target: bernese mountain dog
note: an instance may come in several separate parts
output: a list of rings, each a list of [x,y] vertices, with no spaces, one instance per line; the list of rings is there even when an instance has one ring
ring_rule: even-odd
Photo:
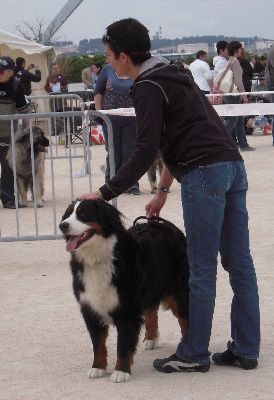
[[[94,356],[92,367],[88,372],[89,378],[99,378],[106,375],[107,361],[106,341],[110,324],[117,328],[117,357],[115,369],[110,378],[115,382],[127,381],[131,375],[131,369],[138,342],[140,332],[144,319],[146,325],[145,340],[145,349],[151,349],[156,347],[158,335],[158,307],[162,303],[165,309],[171,309],[178,320],[183,337],[188,327],[188,311],[189,289],[188,285],[189,269],[185,235],[176,226],[160,217],[147,221],[145,217],[138,217],[129,229],[125,227],[123,214],[110,204],[101,200],[77,200],[70,204],[64,214],[59,226],[66,240],[66,250],[71,253],[70,267],[72,272],[74,293],[79,305],[88,331],[92,341]]]

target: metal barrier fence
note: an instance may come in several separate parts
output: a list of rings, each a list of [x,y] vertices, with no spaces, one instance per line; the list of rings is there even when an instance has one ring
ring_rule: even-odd
[[[31,154],[33,183],[33,206],[24,209],[16,208],[15,212],[10,215],[8,224],[3,225],[0,215],[0,242],[46,240],[61,239],[58,226],[56,200],[56,184],[55,179],[56,171],[55,164],[57,160],[63,160],[68,166],[65,173],[61,196],[65,199],[75,200],[75,195],[77,187],[77,178],[81,177],[85,178],[86,191],[92,191],[92,177],[91,160],[92,144],[90,138],[90,129],[95,123],[96,118],[102,118],[106,124],[109,135],[109,147],[110,175],[113,176],[115,172],[112,125],[109,119],[105,114],[92,110],[85,110],[85,106],[79,96],[61,94],[55,98],[66,104],[65,108],[58,112],[35,113],[20,115],[0,115],[0,120],[11,120],[11,142],[13,157],[14,176],[16,176],[15,149],[15,123],[22,119],[29,119],[30,125]],[[50,189],[48,195],[50,197],[52,216],[44,222],[42,210],[37,209],[36,182],[34,163],[34,140],[32,128],[34,124],[42,128],[50,143],[45,163],[50,176]],[[18,205],[19,195],[15,178],[14,183],[15,204]],[[61,120],[63,132],[57,132],[58,124]],[[51,100],[49,96],[38,96],[43,101]],[[32,223],[31,231],[25,227],[30,225],[30,219]],[[58,188],[58,200],[60,195],[60,188]],[[116,206],[116,200],[112,203]]]
[[[57,218],[55,172],[54,164],[56,160],[63,160],[68,162],[68,170],[69,180],[65,177],[63,190],[65,199],[75,200],[76,177],[81,176],[86,177],[86,191],[92,191],[91,149],[90,132],[90,126],[98,117],[104,120],[108,129],[110,173],[111,178],[115,173],[114,150],[112,125],[105,113],[115,115],[135,116],[134,108],[109,110],[100,112],[88,109],[91,102],[84,103],[80,96],[72,94],[61,94],[54,96],[37,96],[29,97],[30,101],[39,99],[39,104],[44,104],[45,109],[52,108],[50,112],[36,113],[8,116],[0,115],[0,120],[11,120],[11,144],[13,151],[14,175],[16,176],[14,145],[15,132],[14,125],[15,121],[20,121],[23,117],[30,120],[30,128],[35,124],[42,127],[46,135],[50,139],[49,154],[45,162],[50,164],[51,200],[52,216],[50,220],[44,221],[37,209],[37,203],[35,185],[33,140],[32,128],[30,130],[30,138],[32,147],[31,154],[32,163],[34,207],[22,210],[17,208],[9,220],[9,226],[3,226],[0,219],[0,242],[47,240],[61,239],[59,232]],[[213,106],[220,116],[241,115],[274,115],[274,103],[249,103],[247,104],[225,104]],[[24,225],[31,217],[33,221],[33,229],[31,233],[25,231]],[[18,203],[18,191],[15,179],[14,188],[16,203]],[[73,165],[76,161],[78,170],[73,173]],[[117,199],[113,199],[112,204],[117,207]],[[45,222],[47,226],[47,230],[43,229]],[[52,106],[49,102],[54,99]],[[60,106],[55,106],[58,101]]]

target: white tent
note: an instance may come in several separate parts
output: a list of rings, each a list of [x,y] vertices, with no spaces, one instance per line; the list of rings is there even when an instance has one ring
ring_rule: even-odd
[[[38,43],[30,41],[21,37],[9,33],[0,29],[0,56],[7,56],[11,57],[14,61],[18,57],[23,57],[26,61],[26,65],[33,64],[38,64],[41,71],[42,78],[39,83],[32,82],[32,95],[42,95],[47,94],[44,89],[45,84],[49,69],[48,68],[52,61],[56,61],[55,60],[56,55],[53,46],[44,46]],[[38,106],[37,112],[42,112]],[[34,72],[32,69],[30,72]],[[37,106],[40,102],[37,102]]]

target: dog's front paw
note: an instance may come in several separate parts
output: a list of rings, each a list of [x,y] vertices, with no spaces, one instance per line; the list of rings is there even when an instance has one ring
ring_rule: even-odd
[[[131,375],[122,371],[114,371],[112,375],[111,374],[111,379],[113,382],[120,383],[126,381],[128,381],[131,377]]]
[[[100,378],[106,376],[106,370],[104,369],[95,368],[91,368],[88,372],[87,375],[88,377],[93,379],[96,378]]]
[[[157,337],[156,339],[152,340],[148,340],[144,339],[143,346],[143,347],[145,351],[148,350],[152,350],[158,347],[158,343],[159,341]]]

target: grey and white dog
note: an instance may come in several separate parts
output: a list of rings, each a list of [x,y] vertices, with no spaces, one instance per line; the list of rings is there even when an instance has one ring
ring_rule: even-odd
[[[34,197],[32,167],[31,150],[31,140],[30,136],[32,128],[33,140],[34,168],[35,174],[35,182],[37,207],[43,207],[42,199],[44,192],[44,179],[45,161],[47,149],[49,142],[42,129],[36,126],[31,127],[33,128],[27,127],[21,131],[18,131],[15,135],[14,151],[15,153],[15,169],[13,164],[12,149],[12,145],[10,145],[7,156],[7,160],[11,168],[16,171],[16,178],[20,200],[20,208],[28,206],[27,195],[29,189],[32,193],[32,199]]]

